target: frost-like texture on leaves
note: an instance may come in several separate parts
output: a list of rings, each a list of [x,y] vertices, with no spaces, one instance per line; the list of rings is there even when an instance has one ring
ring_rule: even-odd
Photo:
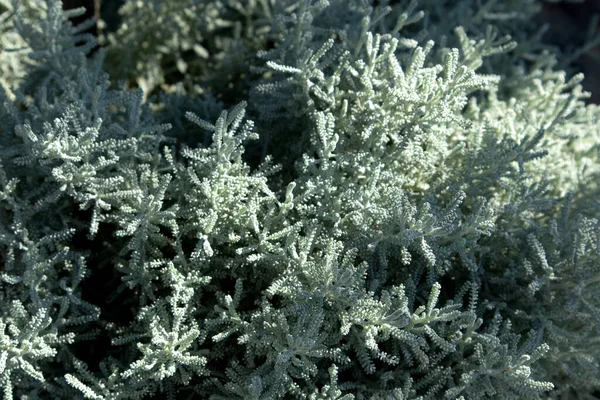
[[[69,20],[83,10],[64,10],[59,0],[0,1],[0,236],[0,389],[5,399],[380,399],[589,398],[600,389],[600,324],[599,109],[586,103],[581,74],[561,69],[576,55],[557,53],[533,27],[539,1],[371,1],[365,0],[127,1],[121,9],[121,26],[98,40],[105,47],[92,54],[97,40],[84,32],[92,21],[74,27]]]

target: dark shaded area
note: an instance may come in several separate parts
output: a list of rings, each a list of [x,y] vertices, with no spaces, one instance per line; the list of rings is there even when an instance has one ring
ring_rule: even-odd
[[[104,32],[111,32],[117,29],[120,22],[120,17],[118,13],[120,7],[124,4],[125,0],[95,0],[100,4],[96,7],[99,9],[100,16],[106,25]]]
[[[97,9],[97,4],[98,6],[101,0],[62,0],[63,4],[63,9],[67,10],[77,8],[83,7],[87,10],[84,15],[74,18],[72,18],[72,22],[76,25],[85,21],[93,17],[98,18],[100,14],[99,13],[99,9]],[[97,27],[93,27],[86,31],[93,34],[97,34]]]
[[[551,27],[545,37],[547,41],[557,44],[564,50],[573,50],[581,47],[585,40],[591,23],[595,14],[600,14],[600,0],[587,0],[580,3],[561,3],[557,4],[545,3],[543,10],[543,19]],[[585,74],[585,79],[582,84],[585,90],[589,91],[593,94],[586,102],[600,104],[600,46],[595,46],[576,59],[573,66]],[[595,34],[600,34],[600,20],[594,28]]]
[[[94,17],[96,20],[101,19],[104,21],[105,25],[104,31],[115,31],[119,24],[120,20],[118,12],[119,8],[124,4],[125,0],[63,0],[63,10],[71,9],[80,7],[84,7],[86,11],[85,15],[72,19],[73,24],[78,24],[85,21],[90,18]],[[97,36],[103,31],[97,23],[95,26],[86,31]]]
[[[136,296],[131,296],[130,290],[126,290],[112,300],[112,304],[119,304],[119,308],[107,306],[109,302],[109,296],[116,292],[122,284],[119,274],[115,271],[114,266],[102,261],[113,259],[114,248],[109,243],[114,241],[112,234],[114,229],[106,224],[101,224],[99,232],[93,240],[88,239],[86,231],[79,230],[72,239],[72,249],[87,254],[88,277],[82,280],[80,286],[82,299],[101,308],[100,319],[118,326],[127,326],[135,317],[134,311],[137,306]],[[93,322],[80,326],[73,330],[79,335],[97,331],[98,335],[93,341],[93,346],[89,340],[75,342],[69,348],[77,358],[85,362],[92,371],[99,371],[99,362],[108,355],[112,355],[117,359],[123,348],[111,345],[111,338],[104,331],[104,322]],[[81,210],[74,205],[72,214],[80,221],[89,221],[92,215],[91,210]]]

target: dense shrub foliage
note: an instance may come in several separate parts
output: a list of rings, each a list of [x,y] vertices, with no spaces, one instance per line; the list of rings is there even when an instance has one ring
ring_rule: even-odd
[[[539,1],[425,0],[420,1],[318,0],[126,0],[118,30],[97,37],[85,32],[95,21],[73,26],[69,19],[84,10],[64,10],[59,0],[0,1],[0,387],[5,399],[472,399],[591,398],[600,387],[600,131],[598,107],[584,104],[583,76],[556,67],[566,55],[544,43],[533,18],[541,8]]]

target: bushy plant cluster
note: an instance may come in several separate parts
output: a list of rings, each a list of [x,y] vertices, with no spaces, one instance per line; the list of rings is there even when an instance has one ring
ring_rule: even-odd
[[[536,0],[130,0],[121,7],[121,27],[98,38],[85,32],[95,21],[75,26],[68,20],[84,10],[63,10],[61,0],[0,0],[0,391],[5,399],[306,399],[591,399],[600,387],[600,109],[586,103],[581,74],[561,70],[557,64],[568,55],[542,42],[543,34],[533,22],[542,5]]]

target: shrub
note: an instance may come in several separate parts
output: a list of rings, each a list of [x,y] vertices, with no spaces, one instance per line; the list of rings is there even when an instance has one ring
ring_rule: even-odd
[[[83,10],[63,11],[60,0],[29,0],[9,5],[2,0],[0,17],[2,81],[0,119],[0,381],[5,399],[371,399],[590,398],[600,387],[600,259],[599,188],[600,110],[584,103],[583,76],[558,69],[557,60],[567,56],[543,42],[532,21],[540,8],[538,1],[491,1],[243,0],[136,0],[123,4],[119,29],[98,39],[85,31],[94,21],[75,26],[68,20]]]

